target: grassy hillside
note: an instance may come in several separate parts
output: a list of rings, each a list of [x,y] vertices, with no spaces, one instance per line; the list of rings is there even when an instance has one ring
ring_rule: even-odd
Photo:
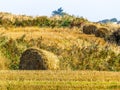
[[[49,17],[43,16],[39,16],[35,17],[22,15],[15,15],[8,13],[2,13],[1,11],[0,16],[0,71],[0,90],[34,90],[32,89],[39,90],[62,90],[60,89],[67,90],[71,90],[76,89],[74,90],[85,89],[95,89],[120,90],[120,77],[119,73],[120,69],[120,24],[113,24],[109,23],[105,24],[91,22],[81,17],[77,17],[69,15]],[[19,70],[20,57],[25,50],[32,47],[37,48],[47,53],[44,55],[48,58],[53,58],[50,54],[55,56],[59,62],[59,70],[55,70],[49,71],[50,70],[40,71],[42,70],[25,71]]]
[[[106,42],[103,38],[97,37],[94,36],[96,35],[89,35],[82,33],[82,31],[78,28],[71,28],[73,29],[67,28],[49,28],[29,27],[20,27],[16,28],[12,27],[13,28],[8,28],[4,30],[0,30],[1,34],[0,41],[1,39],[1,46],[0,44],[2,55],[7,58],[9,63],[7,68],[14,69],[18,69],[19,61],[19,59],[21,55],[24,50],[30,47],[35,47],[50,51],[57,55],[60,61],[60,63],[61,69],[65,69],[82,70],[87,70],[85,69],[92,70],[109,70],[118,71],[120,70],[119,63],[120,59],[119,61],[119,47],[114,44],[110,44]]]
[[[119,28],[120,26],[118,25],[107,23],[109,24],[103,24],[91,22],[81,17],[77,17],[68,15],[61,16],[47,17],[44,16],[34,17],[22,15],[15,15],[7,13],[2,13],[1,11],[0,18],[0,43],[1,69],[18,69],[20,60],[20,57],[24,50],[31,47],[35,47],[52,52],[53,53],[59,58],[60,62],[60,69],[63,70],[70,70],[68,69],[75,70],[99,70],[104,71],[102,70],[113,71],[120,71],[120,52],[119,43],[120,39]]]

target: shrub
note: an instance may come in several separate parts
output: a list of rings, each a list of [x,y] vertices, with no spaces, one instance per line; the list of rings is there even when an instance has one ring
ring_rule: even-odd
[[[35,25],[36,26],[43,26],[41,27],[45,26],[49,26],[49,19],[45,16],[38,16],[40,17],[36,17],[33,21],[33,22]]]
[[[65,27],[69,27],[70,25],[70,20],[68,19],[64,20],[62,20],[62,22],[60,26]]]
[[[107,61],[109,70],[112,71],[120,71],[120,54],[116,55],[115,55],[112,57]]]
[[[87,20],[81,17],[82,18],[74,18],[71,22],[70,24],[71,28],[74,27],[79,27],[77,28],[81,27],[84,22],[87,22]]]
[[[17,47],[17,42],[12,39],[8,40],[7,42],[2,45],[2,51],[5,56],[10,60],[9,63],[10,61],[9,68],[12,69],[18,69],[18,67],[19,59],[18,59],[21,53],[20,49]]]

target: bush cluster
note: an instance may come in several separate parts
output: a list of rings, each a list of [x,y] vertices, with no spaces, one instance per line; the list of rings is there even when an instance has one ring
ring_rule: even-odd
[[[44,16],[37,16],[35,17],[23,15],[13,15],[9,13],[0,13],[1,14],[0,17],[0,25],[4,26],[8,26],[6,27],[11,26],[19,27],[32,26],[47,27],[71,27],[69,26],[73,27],[75,26],[80,27],[80,26],[82,22],[86,22],[87,20],[81,17],[80,18],[72,16],[66,14],[62,16],[55,16],[48,18],[50,17]]]

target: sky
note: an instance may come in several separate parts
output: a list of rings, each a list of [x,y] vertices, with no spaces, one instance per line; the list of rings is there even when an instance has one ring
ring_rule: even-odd
[[[56,10],[60,7],[62,7],[64,11],[65,12],[71,14],[69,15],[81,16],[91,21],[98,21],[103,19],[107,19],[116,18],[119,20],[120,20],[120,0],[0,0],[0,12],[9,12],[15,14],[20,14],[36,16],[38,15],[43,16],[43,15],[47,16],[51,16],[52,12],[52,11]]]

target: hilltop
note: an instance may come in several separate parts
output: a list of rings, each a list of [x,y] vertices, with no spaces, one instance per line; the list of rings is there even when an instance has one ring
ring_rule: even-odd
[[[34,46],[35,47],[40,48],[53,53],[59,58],[60,62],[60,66],[62,70],[70,69],[75,70],[101,70],[116,71],[120,71],[120,52],[119,48],[120,40],[119,41],[120,33],[119,35],[120,29],[119,31],[120,26],[117,24],[110,24],[112,23],[104,24],[91,22],[86,19],[82,17],[77,17],[69,15],[59,16],[54,16],[50,17],[44,16],[39,16],[35,17],[23,15],[14,15],[9,13],[5,13],[1,12],[0,15],[0,44],[1,58],[3,58],[0,64],[2,65],[1,69],[18,69],[19,63],[19,59],[23,51],[26,49]]]

